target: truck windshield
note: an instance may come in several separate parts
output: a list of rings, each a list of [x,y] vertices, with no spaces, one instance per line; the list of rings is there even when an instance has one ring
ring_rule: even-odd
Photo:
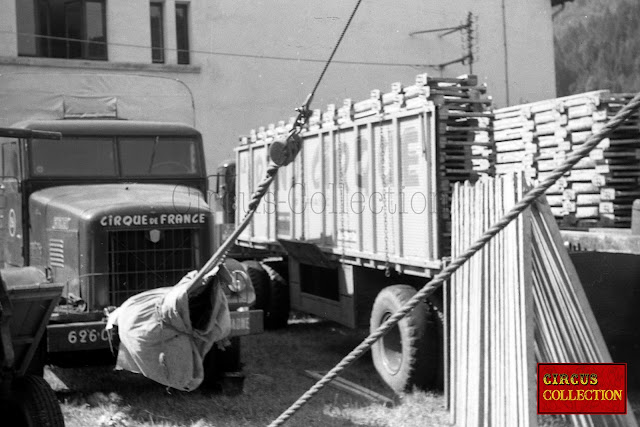
[[[34,139],[30,147],[32,175],[37,176],[64,177],[76,176],[127,177],[193,175],[199,173],[198,151],[195,141],[187,138],[169,137],[66,137],[60,141],[40,140]]]
[[[164,175],[192,175],[198,172],[197,152],[194,141],[168,137],[151,138],[147,137],[136,137],[124,138],[120,137],[119,142],[119,149],[123,176]]]
[[[34,139],[31,144],[32,174],[38,176],[116,176],[114,145],[113,138],[89,138],[67,137],[59,141]]]

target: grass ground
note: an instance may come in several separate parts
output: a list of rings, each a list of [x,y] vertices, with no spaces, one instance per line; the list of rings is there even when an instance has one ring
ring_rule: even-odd
[[[315,383],[304,374],[304,370],[327,371],[332,367],[365,337],[366,331],[355,331],[327,322],[298,322],[281,331],[273,331],[243,338],[243,358],[246,376],[244,393],[238,396],[208,395],[197,391],[191,393],[168,391],[162,386],[143,377],[125,372],[114,372],[111,367],[72,369],[52,368],[47,377],[58,391],[67,426],[72,427],[107,426],[202,427],[243,427],[266,426]],[[327,386],[288,422],[287,426],[324,427],[352,426],[399,427],[448,426],[448,418],[442,394],[412,393],[389,408]],[[347,369],[343,377],[388,397],[393,397],[391,391],[382,383],[374,369],[370,356],[366,354]],[[539,425],[546,427],[562,427],[570,425],[559,418],[539,417]],[[632,394],[631,399],[640,409],[640,394]]]

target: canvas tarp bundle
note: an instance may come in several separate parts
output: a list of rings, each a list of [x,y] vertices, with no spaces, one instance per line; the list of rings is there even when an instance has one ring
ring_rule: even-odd
[[[192,391],[200,385],[204,378],[203,359],[214,343],[227,337],[230,332],[230,316],[226,298],[222,289],[216,282],[219,278],[207,279],[209,288],[198,296],[199,301],[189,300],[188,288],[197,271],[187,274],[176,286],[150,290],[131,297],[109,316],[107,329],[117,325],[120,341],[116,369],[122,369],[141,374],[159,383],[179,390]]]

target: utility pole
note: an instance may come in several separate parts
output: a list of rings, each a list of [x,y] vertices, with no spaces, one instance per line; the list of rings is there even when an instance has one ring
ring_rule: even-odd
[[[419,34],[440,33],[437,37],[442,38],[452,34],[460,32],[463,37],[463,56],[459,58],[438,64],[434,66],[442,71],[448,66],[458,63],[468,63],[469,67],[469,73],[473,74],[473,65],[476,59],[474,54],[476,37],[476,31],[475,26],[477,25],[476,18],[472,12],[468,12],[466,22],[457,26],[451,27],[432,29],[417,31],[408,34],[412,37]]]

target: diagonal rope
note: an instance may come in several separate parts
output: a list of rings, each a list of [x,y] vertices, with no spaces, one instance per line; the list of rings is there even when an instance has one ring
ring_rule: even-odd
[[[234,231],[222,244],[218,249],[198,272],[189,286],[189,292],[201,285],[202,280],[204,276],[222,263],[235,242],[248,225],[256,211],[258,206],[277,174],[280,165],[271,162],[266,172],[266,176],[259,184],[257,189],[253,194],[249,203],[247,212],[241,222],[237,226]],[[298,135],[309,118],[309,107],[314,95],[317,90],[355,15],[362,1],[358,0],[352,12],[318,78],[311,92],[301,107],[297,109],[298,115],[291,131],[286,145],[290,146],[297,143],[293,137]],[[292,157],[288,163],[290,163],[297,154],[297,150],[289,150]]]
[[[483,248],[487,243],[532,204],[536,199],[542,195],[561,177],[570,170],[584,157],[633,113],[640,108],[640,92],[604,126],[601,131],[593,135],[578,149],[572,152],[560,166],[553,170],[549,176],[526,194],[511,210],[490,228],[466,250],[439,273],[419,291],[401,308],[357,346],[321,379],[267,427],[276,427],[282,425],[326,385],[335,378],[345,369],[371,348],[376,341],[383,336],[422,301],[432,294],[477,252]]]

